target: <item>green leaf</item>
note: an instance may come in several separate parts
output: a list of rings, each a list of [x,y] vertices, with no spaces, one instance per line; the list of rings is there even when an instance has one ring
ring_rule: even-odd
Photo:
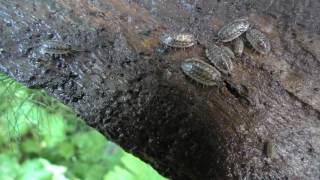
[[[1,146],[0,145],[1,154],[3,155],[7,155],[11,157],[13,157],[17,159],[21,158],[22,154],[22,153],[19,148],[18,142],[10,142],[5,145]]]
[[[58,153],[58,155],[62,157],[67,160],[71,158],[75,155],[75,149],[74,145],[69,142],[63,142],[59,144],[56,149],[57,149]]]
[[[71,164],[73,165],[70,166],[70,170],[72,173],[73,174],[78,177],[78,178],[83,179],[85,178],[85,174],[88,168],[89,169],[91,165],[92,164],[87,164],[83,162],[79,161],[76,162]]]
[[[0,73],[0,101],[0,122],[0,180],[45,180],[49,179],[58,180],[67,180],[66,175],[73,180],[83,179],[86,180],[104,179],[109,180],[123,179],[128,180],[159,180],[164,179],[152,168],[133,156],[125,152],[115,144],[107,141],[104,136],[89,127],[82,121],[68,108],[42,91],[29,89]],[[34,155],[42,157],[38,159],[31,159]],[[24,160],[25,160],[21,166],[18,162]],[[51,164],[48,160],[55,163],[60,165]]]
[[[53,147],[58,144],[62,142],[66,139],[65,131],[65,127],[66,125],[61,115],[53,114],[52,115],[47,117],[40,125],[39,123],[38,131],[41,135],[42,136],[45,143],[47,147]],[[45,117],[47,116],[42,116]]]
[[[66,168],[62,166],[60,166],[52,165],[51,163],[44,159],[39,158],[39,159],[28,160],[24,162],[19,172],[18,180],[67,180],[67,179],[64,175]]]
[[[33,160],[28,160],[25,162],[23,164],[19,172],[18,180],[31,180],[29,179],[36,180],[51,180],[53,176],[51,172],[47,171],[46,170],[41,159],[35,159]]]
[[[3,180],[15,180],[17,176],[17,173],[20,167],[20,166],[16,158],[13,158],[8,155],[4,154],[1,154],[0,157],[0,179]]]
[[[158,180],[165,180],[165,178],[164,178],[159,174],[149,165],[140,160],[134,156],[130,154],[126,154],[121,158],[122,162],[123,163],[119,164],[122,168],[127,169],[128,172],[131,172],[135,179]],[[139,173],[142,172],[144,173]]]
[[[26,139],[26,140],[22,142],[21,147],[22,151],[27,154],[40,154],[40,153],[42,149],[40,144],[39,141],[38,141],[34,139]]]
[[[115,169],[109,172],[105,175],[103,179],[106,180],[137,180],[139,179],[135,179],[134,175],[122,168],[118,167],[115,168]],[[141,180],[143,180],[142,178]]]
[[[85,172],[85,178],[83,179],[88,180],[98,180],[103,179],[103,178],[105,174],[105,172],[108,172],[108,168],[107,168],[101,164],[92,164],[89,169],[88,168]]]
[[[78,149],[78,158],[83,161],[94,162],[101,160],[101,154],[104,154],[106,146],[106,140],[101,134],[96,131],[91,130],[87,132],[82,132],[75,134],[72,138],[72,142]]]

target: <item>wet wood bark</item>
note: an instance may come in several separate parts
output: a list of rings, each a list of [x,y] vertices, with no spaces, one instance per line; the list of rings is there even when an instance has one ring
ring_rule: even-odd
[[[320,83],[319,79],[320,59],[320,4],[319,0],[297,1],[292,0],[268,1],[212,1],[200,0],[181,1],[103,0],[54,0],[50,1],[30,0],[26,1],[14,0],[0,0],[0,49],[0,70],[32,88],[42,88],[71,107],[92,126],[131,152],[150,163],[164,175],[176,179],[320,179]],[[234,70],[228,80],[217,87],[205,87],[194,82],[184,76],[180,69],[180,64],[183,59],[195,56],[205,58],[204,46],[211,43],[220,27],[233,19],[245,16],[271,39],[272,51],[269,55],[261,56],[249,48],[245,49],[244,55],[234,60]],[[165,49],[159,42],[160,35],[170,32],[190,32],[195,34],[199,40],[199,44],[192,48],[179,50],[175,49]],[[62,57],[45,57],[38,52],[39,44],[48,39],[56,39],[89,50]],[[271,158],[267,157],[264,151],[267,141],[273,146]],[[245,96],[239,94],[237,86],[249,90]]]

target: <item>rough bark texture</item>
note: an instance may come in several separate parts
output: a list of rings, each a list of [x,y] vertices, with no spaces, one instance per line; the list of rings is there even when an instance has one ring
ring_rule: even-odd
[[[0,69],[18,80],[33,88],[43,88],[72,108],[92,126],[128,150],[150,163],[164,175],[176,179],[320,179],[320,173],[320,20],[320,0],[295,1],[291,0],[232,1],[206,0],[167,1],[163,0],[144,1],[140,0],[0,0],[0,46],[3,50],[0,54]],[[204,45],[211,43],[220,27],[233,19],[244,16],[248,17],[253,24],[267,34],[272,44],[272,52],[266,56],[260,56],[249,49],[245,49],[245,55],[234,60],[235,69],[230,77],[225,77],[229,83],[222,83],[217,87],[204,87],[185,77],[180,70],[180,64],[183,59],[195,56],[204,57]],[[182,50],[165,50],[159,43],[159,37],[165,32],[193,32],[201,42],[196,47]],[[59,58],[50,58],[41,56],[37,49],[40,43],[48,39],[56,39],[90,50]],[[274,147],[272,159],[267,159],[263,153],[263,147],[266,140],[271,140]],[[248,96],[241,96],[235,87],[240,85],[245,86],[248,90]]]

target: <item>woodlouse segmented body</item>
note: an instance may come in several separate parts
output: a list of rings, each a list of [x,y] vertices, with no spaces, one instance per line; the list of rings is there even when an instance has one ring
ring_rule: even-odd
[[[266,140],[264,144],[264,150],[263,150],[266,157],[268,158],[272,158],[273,148],[272,142],[270,140]]]
[[[265,55],[269,53],[271,49],[270,40],[266,37],[267,36],[258,30],[254,29],[251,29],[246,32],[246,37],[249,42],[254,49],[260,53]]]
[[[52,41],[46,41],[42,43],[39,49],[39,52],[44,55],[47,54],[51,56],[58,55],[67,55],[77,51],[84,51],[86,50],[81,50],[73,49],[71,45],[70,44],[58,41],[54,41],[50,40]]]
[[[194,46],[196,44],[196,40],[194,36],[194,35],[187,33],[179,33],[181,34],[177,34],[167,35],[163,36],[161,40],[164,44],[170,47],[177,48],[186,48]]]
[[[230,48],[225,46],[221,46],[221,48],[226,55],[231,59],[234,59],[235,57],[234,53],[233,52]]]
[[[244,19],[238,19],[224,26],[219,30],[218,35],[218,39],[223,42],[229,42],[237,38],[249,29],[250,25],[249,21],[247,19],[243,18]]]
[[[196,81],[204,85],[209,86],[213,86],[217,84],[217,81],[219,81],[221,76],[220,72],[214,67],[197,58],[191,58],[183,61],[181,65],[182,70],[187,76]]]
[[[248,97],[249,93],[249,91],[247,87],[241,84],[237,84],[231,81],[225,81],[227,85],[228,90],[233,94],[238,97]]]
[[[214,66],[220,71],[225,74],[229,74],[233,69],[232,61],[231,60],[234,56],[233,52],[228,48],[223,46],[220,47],[214,44],[212,44],[207,48],[205,52],[207,57]]]
[[[243,38],[238,38],[234,40],[233,45],[233,50],[237,56],[241,56],[244,50],[244,43],[242,39]]]

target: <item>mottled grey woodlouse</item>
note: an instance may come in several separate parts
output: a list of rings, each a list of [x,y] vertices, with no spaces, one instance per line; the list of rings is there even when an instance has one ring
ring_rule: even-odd
[[[254,49],[260,53],[264,55],[268,54],[270,51],[271,49],[270,40],[266,37],[267,36],[258,30],[256,29],[251,29],[246,32],[246,38]]]
[[[213,86],[217,84],[217,81],[219,81],[221,76],[220,72],[214,67],[211,65],[206,63],[198,58],[188,58],[190,59],[186,59],[182,62],[181,67],[182,71],[189,77],[197,82],[207,86]]]
[[[244,85],[235,83],[229,80],[225,80],[226,84],[227,87],[229,91],[233,94],[238,97],[248,97],[249,93],[249,92],[248,88]]]
[[[242,19],[237,19],[230,23],[229,23],[221,28],[218,33],[218,40],[222,41],[223,42],[229,42],[237,38],[247,31],[248,30],[250,26],[250,22],[245,18],[240,18]]]
[[[220,47],[214,44],[212,44],[207,48],[205,52],[207,57],[214,66],[220,71],[225,74],[230,74],[233,69],[232,61],[231,60],[234,56],[233,52],[228,48],[224,46],[220,46]]]
[[[222,51],[230,58],[233,59],[235,58],[234,52],[228,47],[224,46],[221,46]]]
[[[271,141],[270,140],[266,140],[264,143],[264,145],[263,150],[266,157],[271,159],[272,158],[273,150],[273,145]]]
[[[179,34],[174,34],[168,35],[170,34],[164,35],[161,39],[161,41],[167,46],[175,48],[188,48],[194,46],[196,44],[196,40],[194,36],[194,35],[187,33],[177,33]]]
[[[233,49],[234,53],[238,56],[241,56],[243,54],[244,48],[244,43],[242,39],[243,38],[238,37],[240,38],[235,39],[233,42]]]
[[[39,50],[40,53],[44,55],[48,55],[53,56],[57,55],[59,56],[73,54],[71,53],[85,51],[87,50],[74,49],[70,44],[58,41],[50,40],[51,41],[46,41],[41,44]]]

